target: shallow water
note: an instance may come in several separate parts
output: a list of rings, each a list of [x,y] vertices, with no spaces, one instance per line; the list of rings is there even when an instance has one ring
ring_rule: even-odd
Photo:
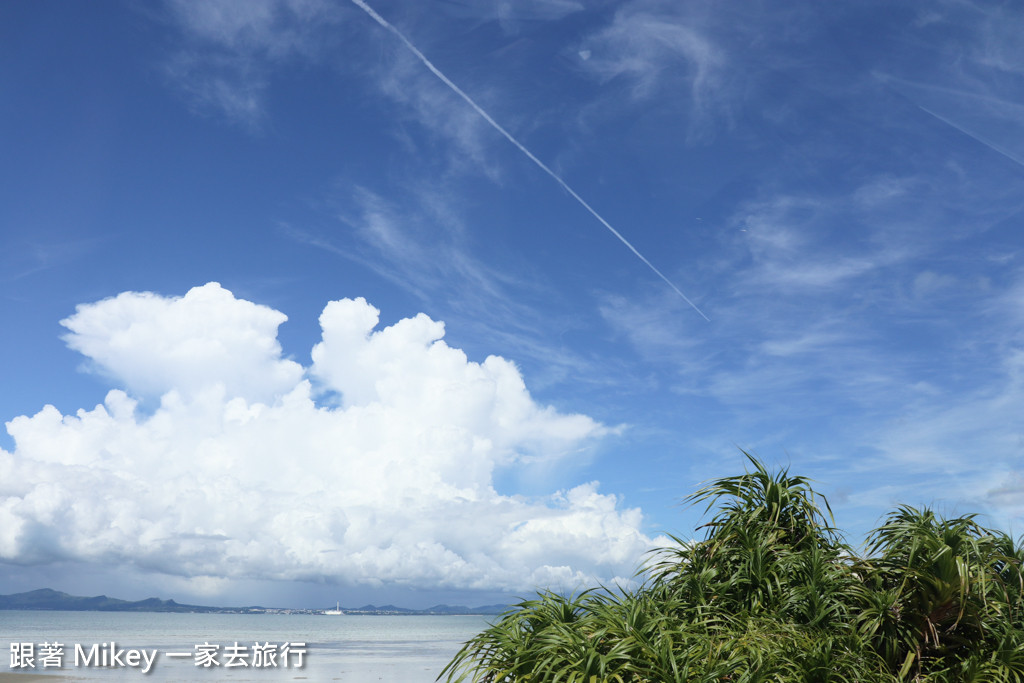
[[[100,612],[0,611],[0,645],[6,652],[3,671],[58,674],[84,680],[209,681],[344,681],[348,683],[375,683],[381,681],[432,682],[465,641],[487,626],[489,616],[342,616],[259,614],[255,615]],[[102,651],[113,641],[117,650],[157,650],[151,672],[142,674],[142,665],[106,667],[94,665]],[[273,666],[254,667],[254,644],[276,646],[278,655]],[[43,643],[62,644],[62,668],[42,666]],[[34,667],[13,667],[12,645],[20,651],[20,643],[33,644]],[[218,646],[215,658],[219,666],[196,666],[196,645]],[[285,644],[304,643],[303,668],[296,668],[298,647],[291,645],[290,667],[284,668],[281,653]],[[245,661],[246,666],[230,666],[226,649],[238,645],[236,663]],[[89,666],[83,664],[93,645],[98,645]],[[188,653],[175,659],[167,653]]]

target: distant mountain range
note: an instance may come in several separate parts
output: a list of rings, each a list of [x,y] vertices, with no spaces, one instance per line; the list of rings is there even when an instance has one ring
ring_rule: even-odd
[[[137,601],[128,601],[106,596],[81,597],[45,588],[27,592],[0,596],[0,610],[112,611],[133,612],[229,613],[300,613],[317,614],[323,610],[280,608],[270,608],[258,606],[240,607],[216,607],[180,604],[172,600],[153,598]],[[341,607],[344,614],[361,615],[373,614],[410,615],[493,615],[503,613],[508,605],[490,605],[472,608],[461,606],[438,605],[424,610],[415,610],[388,605],[383,606],[366,605],[358,608]]]
[[[179,604],[172,600],[164,600],[153,598],[133,602],[105,596],[85,597],[72,595],[46,588],[27,592],[0,596],[0,610],[54,610],[77,611],[124,611],[147,612],[219,612],[224,610],[212,607]]]

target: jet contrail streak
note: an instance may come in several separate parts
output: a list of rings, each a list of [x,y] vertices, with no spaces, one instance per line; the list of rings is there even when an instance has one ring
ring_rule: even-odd
[[[920,109],[942,122],[946,124],[996,152],[1015,162],[1020,165],[1024,166],[1024,162],[1011,153],[999,146],[987,140],[946,118],[920,105],[917,105]]]
[[[395,35],[432,73],[476,111],[488,123],[541,169],[552,178],[584,208],[617,238],[654,273],[670,287],[689,305],[706,320],[710,322],[709,318],[673,283],[646,258],[621,234],[597,212],[558,175],[532,153],[497,122],[470,97],[448,78],[417,48],[395,27],[376,12],[362,0],[350,0],[381,26]]]

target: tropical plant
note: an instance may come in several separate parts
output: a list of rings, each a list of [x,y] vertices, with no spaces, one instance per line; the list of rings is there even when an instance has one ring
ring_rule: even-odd
[[[860,571],[868,581],[868,604],[855,618],[860,632],[892,668],[899,664],[902,674],[948,676],[950,672],[959,672],[952,680],[983,680],[977,676],[997,675],[998,680],[1024,680],[1020,659],[1024,653],[1022,588],[1021,551],[1006,534],[980,526],[973,515],[944,520],[930,510],[901,506],[869,538],[869,558],[861,563]]]
[[[773,473],[747,453],[751,469],[744,474],[712,481],[687,499],[712,513],[702,540],[673,539],[674,546],[657,550],[639,577],[642,585],[634,592],[593,589],[570,597],[548,592],[520,603],[464,646],[438,677],[448,681],[586,683],[605,681],[625,683],[806,681],[893,682],[986,681],[1024,683],[1024,551],[1008,535],[981,527],[972,516],[943,520],[930,511],[900,506],[869,536],[866,556],[858,557],[835,528],[827,501],[813,491],[810,480],[781,471]]]

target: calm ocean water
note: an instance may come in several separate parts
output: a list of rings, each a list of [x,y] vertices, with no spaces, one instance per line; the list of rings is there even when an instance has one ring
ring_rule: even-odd
[[[465,641],[487,626],[489,616],[354,616],[195,614],[94,612],[0,611],[0,647],[4,647],[4,672],[57,673],[83,680],[117,680],[207,682],[224,680],[261,682],[298,680],[367,683],[386,681],[417,683],[432,681]],[[158,650],[152,670],[144,675],[140,667],[84,667],[82,656],[75,667],[76,644],[85,656],[97,644],[94,661],[112,640],[116,649]],[[277,666],[253,667],[254,644],[277,646]],[[43,642],[63,644],[62,669],[42,667]],[[11,644],[27,655],[20,643],[32,643],[35,668],[11,668]],[[296,653],[289,655],[293,667],[283,668],[280,656],[285,643],[305,643],[304,667],[295,669]],[[219,645],[216,658],[220,666],[195,666],[196,645]],[[227,667],[227,649],[237,645],[235,662],[244,661],[250,666]],[[187,657],[169,658],[168,653],[189,653]]]

